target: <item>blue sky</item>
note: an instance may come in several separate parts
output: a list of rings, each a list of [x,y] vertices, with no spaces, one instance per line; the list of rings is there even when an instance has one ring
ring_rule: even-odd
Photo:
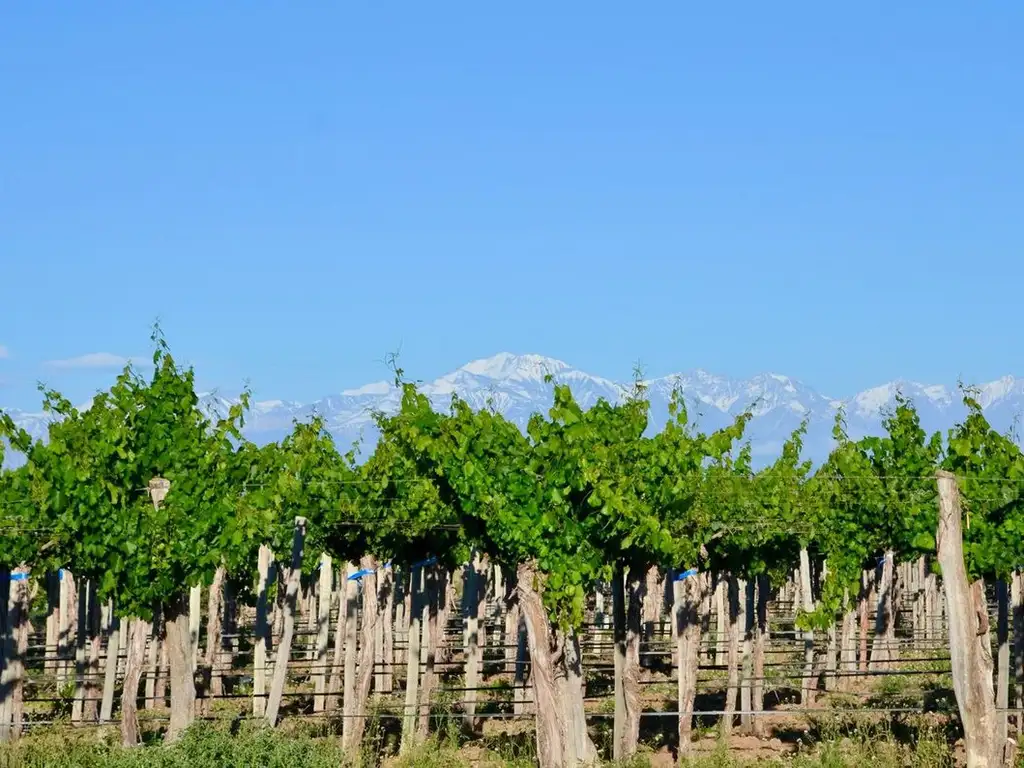
[[[109,3],[9,4],[0,32],[0,272],[0,406],[32,407],[38,378],[79,397],[110,380],[115,358],[148,352],[148,326],[159,315],[175,353],[196,364],[203,385],[234,389],[248,379],[259,396],[309,399],[385,376],[381,358],[401,346],[404,368],[424,379],[500,350],[546,353],[598,374],[626,378],[638,358],[653,376],[696,366],[732,375],[781,370],[837,397],[897,377],[948,382],[1019,373],[1024,193],[1024,5],[1017,3],[657,3],[516,3],[499,8],[489,3]]]

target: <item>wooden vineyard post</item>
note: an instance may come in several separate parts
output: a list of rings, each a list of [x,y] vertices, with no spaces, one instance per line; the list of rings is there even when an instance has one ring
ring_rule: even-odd
[[[163,692],[160,692],[158,702],[157,682],[161,675],[161,648],[163,644],[161,640],[163,623],[161,607],[157,606],[154,608],[153,619],[148,628],[148,658],[146,664],[146,680],[145,685],[144,708],[148,710],[163,706]]]
[[[529,655],[527,629],[521,608],[517,599],[516,620],[515,626],[516,638],[514,668],[514,703],[513,707],[514,715],[519,716],[528,712],[527,698],[533,681],[528,669]]]
[[[382,649],[383,671],[381,678],[381,693],[392,693],[394,686],[394,670],[396,662],[394,637],[396,596],[399,586],[394,570],[388,569],[381,573],[384,593],[382,638]]]
[[[77,598],[76,581],[73,573],[67,569],[63,569],[61,578],[60,591],[59,654],[61,658],[58,669],[58,681],[60,685],[65,685],[72,676],[73,662],[73,641],[78,632],[77,617]]]
[[[307,520],[303,517],[295,517],[290,569],[285,596],[283,636],[277,650],[277,656],[274,667],[272,684],[266,708],[265,717],[271,726],[276,725],[286,682],[288,661],[290,655],[295,623],[296,605],[300,589],[301,569]]]
[[[84,707],[84,719],[91,723],[97,722],[99,718],[101,692],[99,683],[100,677],[100,660],[102,644],[103,625],[101,619],[101,610],[97,594],[97,586],[95,582],[90,581],[89,585],[87,611],[87,629],[88,649],[86,669],[86,679]]]
[[[11,587],[12,583],[10,570],[0,567],[0,744],[9,741],[12,735],[12,688],[10,681],[13,652],[13,634],[9,630]]]
[[[119,662],[121,632],[119,620],[116,615],[113,600],[107,602],[104,630],[107,636],[107,649],[104,672],[104,682],[99,719],[100,723],[108,723],[112,717],[114,696]]]
[[[884,553],[880,571],[880,578],[877,595],[875,634],[870,655],[869,668],[872,671],[889,669],[891,661],[896,658],[894,628],[893,599],[895,575],[893,551],[889,550]]]
[[[406,665],[406,686],[400,747],[400,753],[407,753],[415,746],[416,738],[417,710],[419,687],[421,632],[421,608],[425,585],[425,570],[421,568],[411,570],[409,581],[409,594],[410,602],[406,649],[405,653]]]
[[[190,662],[194,674],[198,666],[201,621],[202,585],[195,585],[190,588],[189,597],[188,625]]]
[[[87,648],[90,593],[92,586],[88,579],[84,578],[80,580],[77,596],[78,610],[77,630],[75,640],[75,696],[72,708],[71,723],[81,723],[84,719],[87,690]]]
[[[595,655],[600,656],[602,650],[601,646],[603,641],[603,631],[606,621],[606,613],[605,598],[603,584],[599,583],[595,589],[595,593],[594,624],[592,632],[592,650]]]
[[[376,601],[376,614],[373,619],[374,669],[373,688],[375,692],[379,694],[387,691],[385,679],[388,669],[386,655],[386,641],[387,629],[391,623],[391,614],[393,591],[390,569],[377,565],[374,575]]]
[[[359,583],[353,576],[359,569],[358,563],[348,562],[344,584],[343,602],[340,609],[345,611],[344,642],[344,664],[342,680],[342,743],[346,744],[354,724],[356,693],[358,618],[358,603]]]
[[[1010,658],[1009,611],[1009,585],[1005,580],[999,579],[996,583],[997,627],[997,637],[998,659],[996,669],[997,678],[996,697],[996,706],[998,710],[997,743],[1005,744],[1009,736],[1008,721],[1010,678]]]
[[[858,643],[859,657],[858,671],[863,674],[868,673],[869,661],[868,645],[869,603],[872,583],[867,571],[862,571],[861,582],[861,590],[858,600]]]
[[[340,567],[338,574],[338,583],[336,589],[339,605],[334,635],[333,653],[325,703],[325,711],[333,711],[339,707],[343,684],[345,639],[347,634],[347,608],[345,602],[345,595],[347,587],[346,571]]]
[[[939,500],[939,518],[936,535],[938,560],[941,565],[946,595],[951,664],[954,690],[963,727],[968,768],[988,768],[1002,764],[1004,744],[998,742],[998,727],[993,684],[993,666],[989,642],[989,625],[982,580],[969,584],[964,558],[961,522],[962,515],[958,485],[954,476],[945,470],[937,473]]]
[[[266,709],[266,683],[270,630],[268,614],[268,589],[269,575],[272,556],[270,549],[264,545],[260,545],[258,553],[258,573],[256,591],[257,600],[254,639],[253,705],[253,716],[258,717],[264,716]]]
[[[29,585],[30,568],[22,564],[11,576],[15,579],[11,591],[12,595],[11,608],[9,615],[9,628],[13,636],[13,656],[11,660],[11,677],[13,684],[10,713],[14,736],[19,736],[23,725],[25,704],[24,696],[27,660],[31,627],[30,622],[30,609],[31,599]]]
[[[48,677],[56,675],[59,663],[60,641],[60,571],[52,571],[47,573],[45,579],[47,599],[46,636],[44,672]]]
[[[814,659],[814,633],[812,628],[803,631],[804,661],[802,677],[802,689],[801,704],[806,707],[813,705],[816,685],[813,677]],[[811,589],[811,576],[809,556],[807,548],[801,548],[799,555],[800,559],[799,578],[800,576],[799,589],[801,608],[806,614],[814,611],[813,595]]]
[[[0,744],[20,735],[24,713],[23,691],[25,672],[25,657],[28,649],[29,611],[28,569],[23,566],[11,572],[0,572]]]
[[[421,622],[423,637],[420,648],[421,677],[417,713],[417,737],[421,743],[427,739],[429,731],[432,701],[436,676],[436,666],[439,641],[439,631],[441,623],[439,619],[440,608],[439,603],[445,599],[445,585],[442,576],[443,571],[435,565],[426,568],[423,608]]]
[[[727,592],[728,584],[724,574],[715,574],[714,609],[716,620],[716,629],[712,643],[714,664],[721,665],[724,657],[727,643],[728,623]]]
[[[851,604],[851,598],[848,589],[844,589],[843,605],[844,609],[841,635],[840,640],[840,689],[847,689],[857,668],[857,653],[855,641],[857,614],[856,605]]]
[[[326,707],[326,699],[328,676],[328,652],[331,608],[333,591],[333,569],[331,557],[325,553],[320,557],[317,622],[316,649],[314,661],[315,679],[314,712],[324,711]]]
[[[744,597],[744,622],[742,652],[742,667],[740,697],[741,725],[744,732],[750,732],[752,724],[752,717],[750,713],[753,709],[752,693],[752,658],[753,642],[756,623],[756,579],[741,580],[740,589]]]
[[[376,655],[375,628],[378,617],[377,564],[373,556],[362,556],[360,563],[363,583],[361,616],[362,620],[360,643],[358,650],[358,671],[355,689],[355,698],[351,706],[352,716],[346,719],[343,724],[342,746],[352,752],[357,750],[364,734],[369,696],[373,681]]]
[[[1011,585],[1012,618],[1014,647],[1012,672],[1014,693],[1014,706],[1017,710],[1016,717],[1016,725],[1018,734],[1024,733],[1024,688],[1022,684],[1024,680],[1024,572],[1017,570],[1013,573]]]
[[[614,692],[613,751],[613,761],[618,762],[623,761],[622,746],[624,737],[627,705],[624,684],[626,669],[627,641],[624,568],[620,565],[615,565],[612,576],[613,634]]]
[[[740,580],[731,571],[727,577],[727,615],[725,651],[727,666],[727,685],[725,702],[720,723],[720,734],[727,739],[733,730],[740,681],[739,674],[741,640],[739,627],[740,611]]]
[[[752,722],[752,732],[758,736],[763,736],[765,731],[764,717],[760,714],[763,710],[764,704],[764,684],[766,647],[768,640],[768,615],[767,610],[770,594],[770,582],[768,574],[762,574],[757,577],[757,592],[753,650],[752,673],[753,677],[752,694],[752,707],[755,712]]]
[[[465,617],[465,657],[466,661],[464,702],[463,707],[466,717],[465,725],[467,732],[476,733],[479,727],[476,712],[482,667],[483,653],[480,643],[480,633],[485,604],[486,590],[486,573],[479,553],[474,553],[473,561],[465,568],[467,577],[464,582],[463,602]]]

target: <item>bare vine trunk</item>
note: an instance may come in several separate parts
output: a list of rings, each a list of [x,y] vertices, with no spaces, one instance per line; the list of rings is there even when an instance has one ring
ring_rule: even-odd
[[[694,703],[696,694],[701,632],[700,607],[702,603],[702,592],[706,591],[706,575],[695,575],[674,583],[674,613],[676,644],[676,659],[678,686],[678,736],[680,757],[690,751]]]
[[[220,697],[223,693],[224,655],[223,651],[224,613],[224,590],[226,578],[226,570],[223,566],[216,569],[207,597],[207,631],[204,658],[200,666],[203,682],[202,694],[203,698],[202,707],[204,714],[209,714],[211,706],[211,697]]]
[[[137,746],[140,742],[137,699],[145,660],[147,638],[151,630],[150,623],[140,619],[134,619],[130,621],[126,652],[125,675],[121,699],[121,723],[122,745],[130,747]]]
[[[642,607],[646,591],[645,573],[635,568],[630,568],[626,579],[621,568],[617,568],[613,577],[613,612],[615,643],[615,711],[613,759],[617,761],[626,760],[635,754],[638,745],[641,709],[640,696],[640,654]]]
[[[296,606],[300,589],[301,566],[306,529],[306,518],[296,516],[291,557],[291,566],[288,578],[283,608],[284,615],[281,641],[277,649],[277,656],[274,666],[272,684],[265,714],[270,726],[276,725],[285,686],[287,673],[287,664],[290,654],[294,633]]]
[[[184,594],[165,606],[167,648],[169,663],[170,695],[170,719],[165,739],[169,743],[178,739],[183,731],[193,722],[195,715],[196,692],[193,667],[189,601]]]
[[[982,579],[969,584],[964,558],[961,522],[962,516],[958,486],[952,474],[940,470],[938,477],[940,513],[936,537],[938,558],[944,579],[949,620],[949,638],[953,685],[964,730],[964,739],[968,768],[988,768],[1002,764],[1005,744],[998,742],[998,723],[993,686],[993,661],[991,656],[989,623]]]
[[[542,602],[539,575],[532,564],[521,564],[517,570],[517,589],[521,610],[525,621],[530,654],[536,716],[537,759],[540,768],[559,768],[591,763],[596,759],[596,750],[587,733],[582,700],[582,688],[575,683],[565,684],[564,678],[574,679],[577,673],[569,673],[566,668],[565,636],[552,629]],[[578,662],[578,640],[573,637],[568,642],[574,645],[568,654],[570,665],[575,667]],[[575,720],[572,724],[566,722],[569,715]]]

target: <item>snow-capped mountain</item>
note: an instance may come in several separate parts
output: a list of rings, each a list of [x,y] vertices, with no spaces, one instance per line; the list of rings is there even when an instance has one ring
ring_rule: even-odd
[[[852,437],[880,433],[885,413],[894,406],[897,392],[912,399],[927,431],[947,430],[965,414],[957,387],[897,380],[859,393],[845,400],[827,397],[802,382],[777,373],[764,373],[748,379],[733,379],[698,369],[644,381],[651,404],[651,430],[658,429],[668,419],[668,403],[675,389],[682,391],[691,419],[708,431],[725,425],[749,408],[754,413],[747,432],[757,464],[768,463],[776,456],[783,442],[805,418],[809,424],[804,454],[817,462],[826,456],[832,445],[831,431],[837,409],[843,408]],[[468,364],[419,387],[439,409],[446,409],[455,393],[475,408],[493,408],[524,429],[531,415],[550,406],[552,385],[546,379],[569,385],[582,405],[589,407],[601,399],[615,401],[628,395],[633,385],[595,376],[556,359],[531,354],[517,355],[506,352]],[[246,419],[245,433],[258,444],[280,439],[290,431],[294,420],[320,413],[341,448],[361,437],[366,453],[376,438],[372,415],[377,410],[392,412],[399,406],[400,392],[391,382],[379,381],[306,403],[278,400],[255,401]],[[1011,429],[1024,408],[1024,381],[1008,376],[978,386],[976,396],[994,427],[1003,431]],[[12,411],[15,420],[38,437],[46,434],[46,415]],[[212,413],[225,412],[234,399],[217,393],[203,394],[202,404]]]

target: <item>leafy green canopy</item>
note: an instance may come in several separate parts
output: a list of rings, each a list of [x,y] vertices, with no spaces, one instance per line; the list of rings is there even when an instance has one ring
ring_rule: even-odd
[[[971,577],[1007,579],[1015,569],[1024,564],[1024,458],[1019,447],[1009,436],[1000,434],[993,429],[983,415],[981,406],[971,390],[964,389],[963,401],[968,410],[967,419],[949,431],[947,453],[942,466],[958,476],[965,516],[963,527],[966,566]]]
[[[153,607],[173,600],[185,586],[212,578],[213,571],[228,559],[247,521],[236,513],[237,490],[234,454],[248,398],[247,393],[225,418],[212,423],[199,407],[192,370],[178,368],[158,330],[154,334],[153,374],[148,382],[128,366],[109,391],[98,394],[88,408],[79,410],[54,391],[44,391],[44,409],[55,417],[49,427],[47,444],[29,442],[25,434],[14,434],[8,417],[4,430],[27,456],[26,471],[38,520],[47,533],[43,546],[46,567],[70,567],[96,584],[100,599],[115,598],[122,615],[148,616]],[[155,509],[146,490],[153,477],[167,478],[172,485],[165,502]]]
[[[30,497],[31,488],[28,469],[25,465],[16,469],[0,469],[0,537],[3,541],[0,551],[0,570],[9,571],[23,564],[33,567],[40,558],[39,544],[40,536],[44,532],[37,528],[40,524]],[[3,466],[4,446],[0,441],[0,466]]]
[[[812,464],[800,458],[806,426],[804,422],[785,443],[781,455],[772,465],[755,474],[751,471],[749,446],[733,461],[720,461],[709,467],[701,502],[710,535],[706,545],[712,570],[722,570],[749,578],[766,574],[777,583],[784,579],[796,561],[799,550],[813,539],[815,529],[806,514],[806,479]]]
[[[849,600],[859,592],[862,569],[876,566],[877,559],[888,552],[900,559],[934,553],[937,513],[935,471],[941,452],[941,440],[938,435],[928,436],[921,427],[918,414],[909,400],[898,394],[896,408],[883,420],[886,435],[853,441],[847,434],[842,413],[838,414],[834,431],[837,446],[811,481],[810,496],[814,514],[819,521],[817,544],[828,565],[828,576],[824,584],[820,611],[824,620],[847,608]]]

